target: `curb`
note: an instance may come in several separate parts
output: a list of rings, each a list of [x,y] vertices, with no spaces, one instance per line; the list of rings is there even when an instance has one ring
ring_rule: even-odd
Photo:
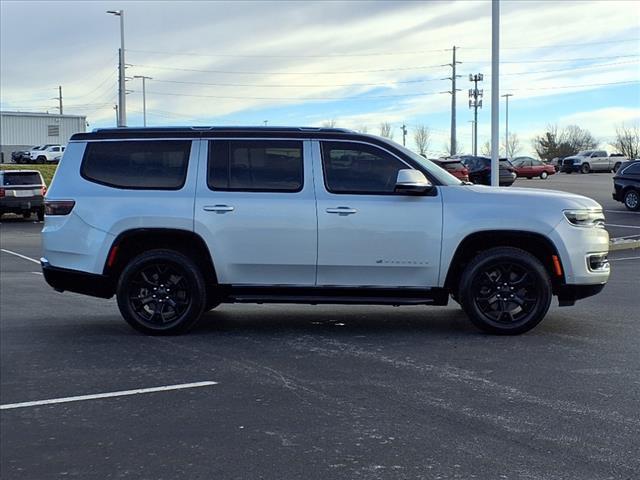
[[[628,239],[622,239],[614,238],[610,240],[609,252],[615,251],[630,250],[640,248],[640,240]]]

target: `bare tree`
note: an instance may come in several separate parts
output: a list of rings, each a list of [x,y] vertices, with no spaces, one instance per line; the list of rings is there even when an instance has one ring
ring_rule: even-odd
[[[481,149],[481,155],[489,157],[491,156],[491,143],[488,139],[483,145]]]
[[[380,125],[380,136],[390,139],[393,139],[393,132],[391,124],[387,122],[382,122]]]
[[[323,128],[334,128],[336,125],[336,121],[335,119],[331,119],[323,122],[322,125]]]
[[[629,159],[635,159],[640,157],[640,124],[636,123],[629,127],[627,127],[624,123],[616,127],[616,138],[614,142],[610,144],[615,149]]]
[[[521,149],[520,141],[518,135],[515,133],[509,133],[508,141],[502,147],[502,151],[506,153],[506,158],[513,158]]]
[[[563,158],[578,153],[579,151],[597,148],[599,143],[590,132],[575,125],[569,125],[561,130],[555,125],[548,125],[546,131],[543,135],[535,137],[532,143],[537,154],[541,159],[550,160],[557,157]]]
[[[422,125],[418,125],[414,131],[414,141],[418,150],[418,154],[425,155],[430,145],[431,139],[431,132],[428,126]]]
[[[444,143],[443,146],[443,150],[446,154],[447,156],[451,156],[451,147],[450,143]],[[460,154],[460,152],[464,151],[464,145],[462,142],[458,141],[457,142],[456,152],[455,156],[456,155]]]
[[[361,133],[366,134],[368,133],[368,129],[367,125],[362,125],[356,129],[357,131]]]

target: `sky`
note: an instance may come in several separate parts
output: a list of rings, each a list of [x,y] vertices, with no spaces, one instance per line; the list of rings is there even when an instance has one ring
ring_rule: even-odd
[[[1,1],[0,6],[0,110],[56,112],[58,85],[63,87],[64,113],[86,115],[90,129],[114,126],[117,97],[117,50],[120,44],[119,20],[105,10],[125,9],[126,76],[149,76],[146,87],[148,125],[263,125],[320,126],[333,120],[336,126],[378,133],[380,122],[392,123],[395,141],[402,141],[401,125],[408,126],[407,146],[414,148],[413,130],[421,124],[431,128],[430,156],[442,156],[449,141],[451,118],[451,80],[452,46],[457,46],[457,119],[458,151],[470,152],[473,113],[468,104],[469,74],[483,73],[483,106],[478,115],[478,150],[491,136],[491,2],[478,0],[453,2],[395,1],[251,2],[165,1]],[[532,154],[531,138],[544,132],[545,126],[575,124],[590,130],[605,148],[614,137],[616,126],[640,123],[640,9],[635,1],[516,1],[501,1],[500,56],[500,95],[509,94],[509,130],[520,137],[520,154]],[[127,82],[127,125],[142,126],[142,80],[133,78]],[[500,132],[504,138],[505,98],[500,98]]]

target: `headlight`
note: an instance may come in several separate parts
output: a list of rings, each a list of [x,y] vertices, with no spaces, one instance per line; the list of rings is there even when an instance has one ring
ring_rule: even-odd
[[[566,219],[573,225],[581,227],[594,228],[604,228],[605,218],[601,209],[592,209],[594,210],[585,209],[583,210],[566,210],[563,212]]]

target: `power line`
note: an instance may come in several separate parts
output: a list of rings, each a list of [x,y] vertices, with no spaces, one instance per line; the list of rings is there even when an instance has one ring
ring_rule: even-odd
[[[439,53],[452,50],[446,49],[415,50],[410,51],[376,52],[342,53],[312,54],[244,54],[240,53],[234,54],[213,53],[183,52],[150,50],[132,49],[126,49],[127,52],[143,53],[157,55],[187,56],[206,57],[237,58],[317,58],[387,56],[408,55],[421,55],[429,53]],[[633,42],[638,42],[637,38],[612,40],[566,44],[561,43],[555,44],[524,46],[504,47],[501,49],[510,50],[535,49],[548,48],[559,48],[581,46]],[[466,50],[483,50],[490,47],[466,47],[456,47]]]
[[[170,70],[185,71],[203,73],[230,74],[263,75],[342,75],[352,73],[374,73],[394,71],[407,71],[424,69],[437,68],[442,66],[441,64],[417,66],[413,67],[407,67],[383,69],[359,70],[332,72],[277,72],[255,71],[238,71],[216,70],[208,70],[194,69],[182,67],[170,67],[155,65],[135,64],[131,66],[137,67],[166,70]]]
[[[276,100],[315,101],[346,100],[352,101],[377,99],[415,97],[435,95],[450,92],[437,92],[425,92],[410,94],[378,95],[369,96],[335,97],[265,97],[243,96],[207,95],[190,94],[167,92],[147,92],[150,94],[157,95],[190,97],[203,98],[228,99],[249,100]],[[504,89],[508,91],[548,90],[558,89],[575,88],[631,84],[639,84],[640,80],[599,83],[568,85],[553,87],[529,88],[520,88]]]
[[[128,52],[144,53],[161,55],[184,56],[209,57],[238,58],[329,58],[352,57],[386,56],[409,55],[422,55],[428,53],[439,53],[448,51],[451,49],[442,49],[422,50],[398,52],[381,52],[357,53],[317,54],[291,54],[293,55],[277,54],[273,55],[267,54],[218,54],[190,52],[182,52],[160,51],[131,49],[127,49]]]
[[[186,71],[191,72],[225,74],[252,75],[341,75],[355,73],[375,73],[395,71],[407,71],[429,69],[442,67],[442,64],[426,65],[407,67],[361,70],[323,71],[289,72],[255,71],[206,70],[188,68],[184,67],[170,67],[158,65],[138,64],[134,64],[135,67],[165,70]],[[638,53],[637,54],[621,55],[560,59],[530,60],[505,61],[500,64],[519,64],[542,63],[574,62],[607,59],[626,58],[635,58],[640,57]],[[476,61],[468,61],[465,63],[490,63],[490,60],[478,60]]]
[[[154,82],[163,83],[193,85],[204,86],[227,87],[250,87],[273,88],[316,88],[339,87],[387,86],[395,84],[416,84],[428,82],[441,81],[441,78],[428,78],[409,80],[391,80],[384,82],[358,83],[343,83],[336,84],[332,83],[318,84],[282,84],[274,85],[254,83],[239,83],[205,82],[174,80],[165,80],[154,78]],[[526,74],[552,73],[564,71],[569,71],[601,68],[638,63],[637,59],[632,61],[608,63],[588,66],[547,70],[527,71]],[[523,72],[501,74],[501,76],[508,76],[523,75]]]

